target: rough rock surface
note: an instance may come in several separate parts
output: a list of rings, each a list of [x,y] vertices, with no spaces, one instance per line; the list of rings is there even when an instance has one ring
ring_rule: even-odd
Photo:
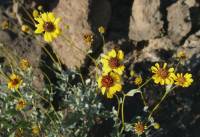
[[[91,24],[90,26],[89,20],[90,6],[89,0],[60,0],[58,4],[54,11],[55,12],[57,16],[62,18],[62,29],[63,30],[62,35],[59,39],[57,39],[53,45],[53,48],[60,58],[63,64],[67,65],[67,67],[72,68],[79,67],[84,63],[84,59],[86,58],[87,51],[90,49],[91,45],[88,45],[83,39],[84,34],[93,34]],[[104,11],[104,7],[109,7],[107,0],[102,1],[104,2],[97,1],[97,3],[93,3],[95,7],[91,7],[94,12],[97,10],[96,15],[90,18],[93,21],[95,16],[99,19],[99,20],[94,20],[99,22],[93,22],[93,23],[97,25],[100,23],[105,26],[106,26],[109,14],[104,14],[98,15],[99,10],[100,11]],[[70,44],[70,43],[66,41],[66,38],[73,42],[73,44]],[[69,29],[64,28],[67,25],[69,25]],[[99,16],[103,19],[100,19],[98,17]]]
[[[149,40],[148,46],[142,49],[142,50],[139,56],[137,57],[136,62],[143,62],[141,61],[147,60],[152,62],[156,62],[161,61],[159,60],[163,58],[162,57],[166,51],[167,52],[168,52],[174,48],[174,46],[172,42],[169,38],[165,37],[161,38],[153,39]],[[162,56],[159,55],[162,54]]]
[[[190,15],[189,6],[185,4],[181,1],[178,1],[172,5],[167,9],[168,13],[167,20],[168,18],[169,25],[168,30],[168,34],[170,38],[175,44],[179,44],[182,39],[190,32],[192,25],[190,19]]]
[[[159,36],[162,30],[163,25],[163,21],[161,19],[161,15],[159,10],[160,6],[160,0],[151,0],[153,1],[147,0],[135,0],[133,4],[132,11],[132,15],[130,19],[129,33],[129,37],[130,39],[138,41],[151,39]]]

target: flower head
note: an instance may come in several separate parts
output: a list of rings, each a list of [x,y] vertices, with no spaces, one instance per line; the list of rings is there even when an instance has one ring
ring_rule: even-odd
[[[59,25],[60,19],[61,18],[55,18],[54,14],[51,12],[47,12],[49,13],[43,13],[39,16],[34,19],[39,23],[35,25],[37,29],[35,31],[36,34],[44,33],[44,40],[47,42],[52,42],[55,38],[59,37],[58,36],[61,32]]]
[[[9,24],[8,20],[4,20],[3,23],[2,21],[0,25],[2,30],[7,30],[9,28]]]
[[[139,135],[138,136],[142,135],[145,131],[146,126],[145,125],[143,122],[139,121],[136,123],[134,123],[134,130],[135,134]]]
[[[137,75],[134,81],[134,84],[137,85],[138,85],[142,84],[143,80],[140,74],[138,77]]]
[[[21,98],[22,99],[19,99],[16,105],[16,110],[20,111],[21,110],[25,108],[26,106],[26,101],[25,100]]]
[[[28,60],[27,59],[24,59],[20,60],[20,61],[19,65],[22,70],[27,70],[30,66],[30,64]]]
[[[32,15],[35,19],[36,18],[40,15],[39,14],[38,10],[34,9],[36,10],[33,10]]]
[[[123,62],[124,56],[124,54],[122,50],[115,51],[117,50],[113,49],[105,55],[102,56],[101,60],[100,60],[103,65],[103,71],[106,73],[108,73],[112,71],[121,75],[122,75],[123,71],[124,71],[125,67],[122,62]]]
[[[177,58],[182,59],[183,60],[187,58],[187,56],[185,52],[183,51],[179,51],[177,54]]]
[[[105,92],[108,98],[113,98],[113,95],[117,92],[121,91],[122,87],[121,83],[121,79],[119,75],[119,74],[112,72],[111,72],[107,74],[103,74],[98,80],[98,87],[101,88],[101,91],[104,96]]]
[[[84,42],[91,45],[92,44],[94,40],[93,39],[93,35],[91,34],[86,34],[84,35],[83,36]]]
[[[173,79],[175,74],[174,73],[174,68],[169,68],[168,70],[167,65],[167,63],[164,63],[163,67],[160,67],[160,66],[157,62],[154,67],[153,65],[151,68],[152,73],[154,73],[154,76],[153,74],[152,78],[156,84],[160,83],[161,85],[168,84],[166,85],[173,84],[174,80]]]
[[[22,81],[21,77],[15,74],[13,74],[8,78],[10,78],[8,82],[8,88],[12,90],[14,89],[17,90],[21,84],[22,82]]]
[[[192,76],[192,74],[187,73],[184,75],[181,73],[177,73],[174,79],[175,80],[175,84],[178,86],[185,87],[189,87],[193,81]]]
[[[31,30],[30,29],[28,25],[22,25],[21,27],[21,31],[27,33]]]
[[[39,135],[40,131],[40,126],[36,125],[38,124],[33,124],[35,125],[32,125],[32,134],[35,135]]]
[[[105,32],[105,28],[102,26],[101,25],[98,29],[99,33],[104,34]]]

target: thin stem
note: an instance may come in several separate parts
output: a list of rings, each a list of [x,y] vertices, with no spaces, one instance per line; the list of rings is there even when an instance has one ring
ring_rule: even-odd
[[[158,109],[160,105],[167,96],[169,92],[170,91],[166,91],[164,95],[163,95],[161,99],[158,103],[153,109],[150,113],[148,117],[148,119],[150,119],[154,112]]]
[[[137,88],[138,89],[140,89],[151,81],[152,78],[149,78],[149,79],[142,84],[142,85]]]
[[[24,8],[23,4],[20,3],[22,8],[24,11],[34,24],[36,24],[35,20],[34,19],[30,13],[28,12],[26,8]]]
[[[140,94],[144,104],[144,106],[147,106],[147,101],[146,103],[145,98],[142,92],[140,92]]]
[[[124,129],[125,125],[124,118],[124,107],[125,99],[126,95],[124,93],[123,96],[121,108],[122,122],[122,128],[120,133],[122,133]]]
[[[115,95],[117,99],[118,104],[117,113],[119,117],[120,108],[121,104],[118,96],[116,95]]]
[[[92,60],[96,67],[98,66],[98,64],[94,58],[89,55],[89,54],[78,47],[70,40],[62,35],[62,36],[64,39],[65,40],[69,43],[69,45],[84,53],[85,55],[86,53],[86,57],[87,56]]]
[[[50,102],[45,98],[36,92],[36,91],[32,89],[30,90],[34,91],[34,93],[46,102],[51,106],[56,116],[59,121],[60,124],[61,122],[61,121],[57,113],[54,108],[54,107],[51,102]]]
[[[57,64],[57,62],[51,54],[47,49],[45,46],[42,46],[43,49],[45,50],[45,51],[54,63]],[[60,67],[62,67],[60,66]],[[60,65],[60,64],[59,64]]]

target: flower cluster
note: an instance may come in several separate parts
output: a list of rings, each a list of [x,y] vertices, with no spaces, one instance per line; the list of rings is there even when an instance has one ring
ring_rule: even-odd
[[[166,85],[170,85],[175,84],[177,86],[185,87],[189,87],[192,83],[193,82],[192,75],[192,74],[187,73],[185,74],[181,73],[177,73],[176,75],[175,70],[173,67],[169,68],[167,68],[167,63],[163,63],[165,64],[161,67],[157,62],[154,67],[153,65],[151,68],[152,73],[154,73],[154,76],[153,74],[152,78],[156,84]]]
[[[98,85],[100,89],[101,87],[101,91],[104,96],[105,92],[108,98],[113,98],[113,95],[117,92],[121,91],[122,90],[122,86],[121,75],[123,74],[125,67],[123,64],[124,54],[122,50],[117,50],[113,49],[106,54],[102,55],[100,62],[101,62],[103,66],[102,67],[103,72],[101,77],[99,77],[98,81]]]

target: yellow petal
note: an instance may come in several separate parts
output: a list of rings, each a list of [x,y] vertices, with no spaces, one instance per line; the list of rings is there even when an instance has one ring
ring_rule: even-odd
[[[167,64],[168,63],[164,63],[163,68],[164,70],[166,68]]]
[[[124,59],[124,54],[122,50],[119,50],[117,54],[117,58],[121,61]]]
[[[106,90],[106,87],[102,87],[101,89],[102,95],[104,95]]]
[[[55,21],[55,17],[53,13],[51,12],[47,14],[48,18],[48,19],[50,22],[54,22]]]
[[[50,33],[46,32],[45,32],[44,36],[44,40],[47,42],[52,42],[52,37]]]
[[[156,68],[160,68],[160,65],[157,63],[155,64]]]
[[[108,54],[108,56],[115,58],[116,56],[116,52],[113,48]]]
[[[48,22],[49,20],[48,21],[48,17],[47,13],[43,13],[42,15],[41,13],[41,16],[44,22]]]

